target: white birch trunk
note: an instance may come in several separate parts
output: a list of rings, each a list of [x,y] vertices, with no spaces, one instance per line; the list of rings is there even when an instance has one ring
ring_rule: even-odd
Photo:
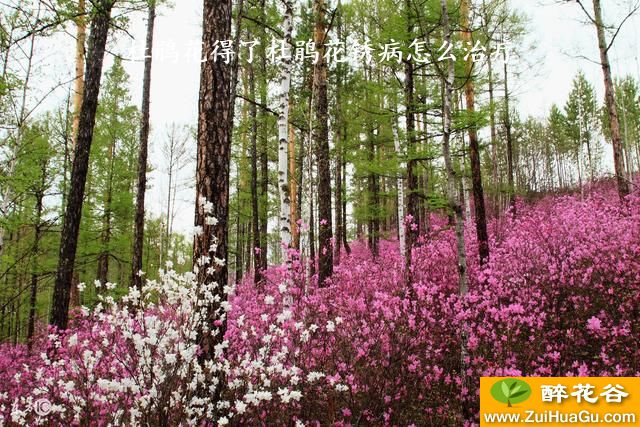
[[[463,195],[465,210],[465,222],[470,222],[472,218],[471,214],[470,193],[470,186],[465,172],[462,177],[462,181]],[[466,164],[464,169],[466,172]]]
[[[462,298],[468,293],[467,266],[464,233],[464,225],[462,215],[462,207],[456,194],[455,175],[450,155],[451,119],[452,115],[451,111],[454,76],[454,65],[452,59],[447,59],[447,72],[444,78],[444,87],[443,136],[443,153],[447,175],[447,184],[449,203],[455,215],[455,230],[457,246],[457,255],[459,278],[459,293]],[[461,381],[463,387],[468,387],[468,379],[466,373],[467,343],[468,338],[465,329],[466,325],[464,323],[460,325],[461,335],[461,347],[460,351],[461,371]],[[449,24],[447,5],[447,0],[441,0],[441,4],[444,38],[447,43],[451,43],[451,30]]]
[[[282,256],[285,263],[288,259],[288,249],[291,244],[290,211],[290,201],[288,175],[288,148],[289,94],[291,78],[291,56],[293,52],[291,48],[292,44],[292,4],[290,0],[285,0],[284,31],[285,36],[284,39],[285,44],[290,50],[290,55],[282,60],[280,75],[280,82],[278,128],[279,149],[278,150],[278,184],[280,200],[280,211],[279,220],[280,238],[282,245]]]
[[[464,235],[464,225],[462,213],[462,208],[457,194],[455,182],[456,178],[450,154],[451,124],[452,111],[452,96],[454,77],[454,64],[450,58],[447,62],[448,66],[444,81],[445,90],[443,120],[443,155],[445,164],[447,179],[447,191],[450,207],[454,212],[455,216],[455,222],[457,247],[460,295],[466,295],[468,291],[467,275],[466,254]],[[451,37],[447,8],[447,0],[441,0],[442,13],[443,17],[443,30],[445,34],[445,41],[450,43]]]
[[[398,228],[400,251],[401,257],[405,255],[406,243],[406,239],[404,222],[405,214],[404,206],[405,202],[404,189],[404,181],[402,175],[398,172],[397,183],[398,223]],[[392,126],[395,150],[399,160],[399,166],[403,165],[401,161],[402,155],[395,118]]]

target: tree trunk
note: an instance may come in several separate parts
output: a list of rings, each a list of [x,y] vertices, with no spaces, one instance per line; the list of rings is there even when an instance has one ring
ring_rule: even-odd
[[[430,214],[430,208],[428,200],[429,190],[429,186],[432,179],[432,160],[427,158],[424,175],[424,186],[423,186],[425,197],[424,204],[425,208],[424,215],[422,219],[422,231],[427,234],[431,231]],[[428,148],[430,144],[428,137],[428,115],[426,110],[422,112],[423,124],[423,133],[425,137],[425,146]],[[426,98],[425,96],[421,102],[426,103]]]
[[[58,265],[54,288],[50,324],[63,330],[67,328],[70,290],[75,260],[89,158],[90,149],[93,135],[103,62],[112,9],[115,0],[104,0],[98,3],[100,7],[95,13],[91,23],[91,30],[85,75],[85,84],[79,122],[77,139],[70,182],[70,186],[61,234],[61,240]]]
[[[406,239],[405,228],[402,224],[402,221],[405,216],[404,211],[404,205],[405,201],[404,192],[404,185],[402,176],[399,170],[397,178],[397,204],[398,226],[399,243],[401,256],[405,256],[406,246]],[[399,140],[396,119],[393,119],[392,127],[394,143],[394,147],[400,163],[402,158],[402,153]]]
[[[478,140],[476,119],[473,116],[475,111],[474,88],[472,75],[473,71],[472,55],[469,55],[466,64],[466,68],[467,80],[465,86],[465,94],[467,110],[471,120],[468,133],[469,137],[470,163],[472,175],[472,185],[474,206],[476,233],[478,242],[478,246],[480,265],[484,265],[489,260],[489,248],[484,195],[481,172],[480,151]],[[463,0],[461,4],[461,9],[463,30],[462,37],[469,45],[472,45],[472,37],[469,20],[470,8],[470,0]]]
[[[310,214],[309,223],[309,263],[310,267],[309,272],[311,278],[316,274],[316,268],[315,231],[315,215],[314,213],[315,207],[314,203],[313,178],[312,168],[310,168],[309,185],[310,189],[309,204],[309,210]]]
[[[493,204],[494,213],[496,213],[499,199],[498,194],[499,183],[498,176],[498,152],[497,148],[498,142],[496,128],[496,117],[494,95],[493,68],[491,57],[491,55],[487,55],[488,77],[489,110],[491,146],[491,159],[492,163],[491,167],[493,190],[494,191]]]
[[[236,219],[236,242],[235,265],[235,279],[236,283],[241,283],[244,274],[245,246],[245,239],[247,235],[244,211],[244,199],[243,195],[246,189],[246,172],[248,169],[247,147],[248,143],[247,136],[248,131],[244,127],[241,137],[240,159],[237,165],[237,181],[236,192],[238,203]],[[248,101],[244,101],[242,111],[242,123],[248,123],[248,114],[252,104]],[[243,86],[244,93],[248,93],[248,73],[243,76]]]
[[[343,217],[342,226],[342,234],[343,244],[347,255],[351,254],[351,249],[348,242],[347,227],[347,208],[346,185],[347,181],[346,160],[346,146],[343,146],[341,155],[342,163],[341,161],[342,173],[343,189],[341,189],[342,195],[342,219]],[[346,128],[346,123],[344,124],[345,128]],[[346,129],[345,134],[346,136]]]
[[[302,207],[303,197],[302,192],[303,188],[304,168],[304,134],[301,134],[299,141],[300,141],[299,148],[299,153],[296,162],[298,169],[296,174],[298,181],[297,180],[296,209],[296,213],[295,217],[298,219],[302,219]],[[295,225],[294,242],[294,247],[300,251],[301,251],[300,239],[301,237],[301,232],[298,224]]]
[[[78,133],[80,114],[84,89],[84,77],[85,55],[86,29],[85,14],[85,0],[78,0],[78,16],[76,19],[76,58],[75,69],[76,77],[74,85],[74,94],[73,101],[74,109],[72,125],[72,141],[74,148]]]
[[[598,44],[604,81],[605,91],[605,103],[609,118],[612,144],[614,155],[614,166],[619,196],[622,199],[629,194],[629,187],[624,175],[624,166],[623,153],[618,116],[608,54],[608,47],[606,41],[600,0],[593,0],[594,17],[598,40]]]
[[[240,210],[239,208],[236,220],[236,232],[235,265],[235,281],[237,285],[242,281],[243,273],[243,260],[244,228],[245,226],[241,218]]]
[[[336,153],[335,170],[335,231],[334,264],[339,266],[341,259],[341,249],[343,238],[343,223],[344,219],[342,213],[342,151],[345,140],[346,126],[343,126],[344,119],[342,109],[343,76],[344,68],[341,64],[337,64],[336,75],[336,107],[335,124],[336,128],[335,137],[335,149]],[[341,0],[338,0],[337,11],[337,41],[345,42],[342,31],[343,22],[342,17],[343,12]]]
[[[161,239],[162,243],[160,253],[160,268],[163,268],[162,262],[166,260],[166,255],[169,251],[168,249],[170,242],[170,227],[172,207],[172,189],[174,185],[174,166],[176,162],[176,150],[175,125],[174,125],[169,136],[170,137],[168,171],[167,201],[166,204],[166,224],[164,224],[164,229],[161,233]]]
[[[417,166],[417,161],[413,158],[415,153],[415,117],[414,112],[415,108],[414,101],[414,67],[412,61],[408,60],[405,63],[405,78],[404,87],[406,124],[407,144],[407,151],[409,155],[407,163],[407,187],[408,191],[407,202],[407,217],[411,217],[411,221],[407,222],[404,217],[399,219],[400,224],[404,224],[406,237],[405,262],[405,283],[411,284],[411,255],[413,246],[417,240],[420,231],[419,226],[420,222],[419,213]],[[412,34],[414,30],[413,20],[411,18],[411,4],[410,0],[406,0],[405,3],[406,14],[408,23],[407,33]]]
[[[258,196],[258,178],[257,149],[258,127],[257,109],[254,101],[250,107],[251,129],[251,189],[252,221],[252,232],[253,244],[249,258],[254,258],[254,282],[256,285],[261,283],[261,253],[262,249],[261,245],[260,226],[260,216]],[[255,101],[255,93],[254,70],[250,65],[249,72],[250,97]]]
[[[343,237],[342,236],[343,229],[342,204],[342,173],[341,146],[343,142],[341,131],[341,125],[337,123],[336,140],[336,151],[335,174],[335,227],[336,229],[334,253],[334,263],[336,266],[340,264],[341,258],[341,249]]]
[[[143,282],[141,278],[144,235],[145,203],[146,182],[149,130],[150,100],[151,71],[152,63],[153,37],[155,18],[155,0],[149,4],[147,23],[146,46],[145,51],[146,53],[143,80],[143,87],[141,109],[141,121],[140,125],[137,179],[136,208],[134,223],[134,242],[132,262],[131,280],[130,284],[140,289]]]
[[[46,167],[42,169],[43,177],[40,190],[36,194],[36,217],[34,235],[34,251],[31,268],[30,298],[27,337],[28,349],[31,350],[32,344],[32,340],[35,331],[36,309],[38,286],[38,278],[37,269],[39,264],[38,261],[38,256],[40,249],[40,242],[42,235],[42,226],[41,221],[43,209],[44,188],[46,180]]]
[[[627,118],[627,104],[624,100],[624,95],[623,98],[622,119],[624,136],[623,151],[626,167],[626,172],[629,182],[633,182],[633,175],[634,167],[633,169],[632,146],[632,142],[629,136],[629,130]],[[590,163],[591,165],[591,159],[590,148],[587,144],[587,148],[589,151],[589,155]],[[592,172],[592,182],[593,180],[593,170]]]
[[[376,259],[379,255],[379,244],[380,224],[378,211],[380,202],[379,197],[379,187],[378,178],[371,168],[367,176],[368,189],[368,204],[369,226],[369,248],[374,259]],[[368,149],[368,159],[370,167],[376,163],[376,148],[373,131],[370,129],[367,137],[369,146]]]
[[[109,247],[111,234],[111,221],[112,199],[113,174],[114,170],[115,146],[116,142],[114,138],[109,147],[109,151],[108,155],[110,164],[106,193],[104,196],[103,217],[101,236],[101,242],[102,248],[101,253],[98,259],[98,279],[103,286],[108,282],[109,261],[110,251]],[[100,289],[107,289],[103,287]]]
[[[292,236],[292,241],[291,246],[296,249],[299,249],[298,243],[299,239],[299,233],[297,221],[298,219],[298,193],[296,177],[296,160],[295,137],[294,126],[290,123],[288,124],[289,130],[289,145],[288,149],[289,153],[289,187],[290,209],[290,228]],[[291,111],[291,99],[289,99],[289,111]]]
[[[449,204],[455,216],[455,222],[459,280],[459,293],[463,298],[468,292],[468,286],[466,256],[463,225],[462,208],[456,196],[455,181],[455,173],[451,159],[450,152],[451,123],[452,113],[452,96],[454,77],[454,66],[453,62],[450,58],[447,62],[447,73],[444,79],[444,100],[443,123],[443,153],[446,171],[447,171],[447,189]],[[464,325],[461,325],[462,335],[462,339],[460,359],[461,365],[460,369],[462,382],[462,387],[467,387],[466,372],[466,362],[467,352],[466,335],[464,331]],[[441,0],[443,28],[444,36],[446,42],[450,43],[451,37],[447,7],[447,0]]]
[[[511,213],[515,218],[516,212],[516,202],[515,193],[514,174],[513,151],[512,128],[510,113],[509,97],[508,78],[508,70],[506,57],[506,53],[503,52],[504,69],[504,91],[505,117],[506,139],[507,163],[509,202]]]
[[[316,50],[319,54],[319,58],[314,65],[314,85],[316,120],[314,136],[317,154],[318,176],[318,205],[319,227],[318,282],[319,286],[324,286],[327,279],[333,275],[332,223],[331,200],[331,184],[329,150],[328,125],[327,76],[327,66],[324,55],[325,27],[325,5],[324,0],[314,0],[315,20],[314,38]]]
[[[291,206],[288,171],[289,163],[288,165],[289,156],[294,157],[294,152],[289,153],[289,143],[288,139],[289,129],[289,94],[291,79],[291,57],[283,59],[280,71],[280,88],[279,101],[278,132],[279,143],[278,152],[278,183],[280,202],[280,207],[279,226],[282,260],[287,263],[289,259],[288,250],[291,245]],[[285,34],[284,41],[287,45],[292,46],[291,33],[292,35],[292,14],[293,14],[291,1],[285,1],[285,13],[283,25]]]
[[[259,122],[261,126],[260,141],[261,150],[260,159],[260,176],[260,237],[261,241],[259,259],[260,268],[264,271],[267,269],[268,249],[268,203],[269,199],[268,190],[269,183],[268,164],[268,129],[266,129],[266,115],[264,109],[260,109],[260,117]],[[260,101],[262,105],[267,105],[268,80],[266,58],[264,51],[260,59],[260,76],[261,80],[260,91]],[[261,0],[261,6],[262,22],[266,22],[266,7],[265,0]]]
[[[215,358],[215,347],[223,340],[226,329],[226,319],[221,304],[228,299],[224,288],[228,283],[227,259],[229,200],[229,168],[231,145],[231,129],[229,122],[231,111],[231,73],[229,67],[221,61],[213,61],[212,54],[216,40],[228,40],[231,35],[231,0],[203,0],[203,54],[208,60],[201,63],[197,141],[196,198],[195,225],[202,227],[202,232],[195,236],[193,260],[197,275],[198,293],[204,304],[198,328],[198,343],[201,350],[198,358],[210,385],[213,375],[219,380],[213,386],[199,386],[198,395],[210,402],[209,408],[215,415],[218,411],[216,404],[220,399],[225,382],[222,372],[212,372],[205,366]],[[215,327],[216,321],[220,321],[219,326]]]

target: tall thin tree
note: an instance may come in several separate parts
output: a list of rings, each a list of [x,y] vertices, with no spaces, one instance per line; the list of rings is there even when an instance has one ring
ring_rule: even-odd
[[[514,217],[516,214],[516,200],[515,191],[514,168],[513,138],[510,105],[509,78],[508,67],[508,62],[506,58],[506,52],[503,50],[503,72],[504,76],[503,80],[504,90],[504,124],[506,132],[507,169],[507,174],[509,202],[511,213]]]
[[[447,178],[447,193],[450,207],[453,211],[455,218],[455,230],[457,246],[457,261],[459,277],[459,293],[463,298],[468,292],[468,286],[466,253],[464,235],[464,223],[462,209],[459,199],[456,195],[455,173],[451,157],[450,146],[452,119],[452,100],[454,77],[454,65],[450,57],[447,61],[447,69],[443,79],[444,89],[443,118],[443,153]],[[460,358],[461,366],[460,370],[463,388],[467,387],[466,374],[466,364],[467,350],[466,335],[463,324],[462,331],[462,341]],[[451,32],[448,13],[447,0],[441,0],[442,22],[445,43],[451,44]]]
[[[293,157],[295,153],[288,153],[289,147],[288,139],[289,133],[289,93],[291,81],[291,56],[285,56],[281,65],[280,74],[279,111],[278,120],[278,137],[279,141],[278,154],[278,185],[280,201],[279,229],[282,248],[282,258],[285,263],[288,259],[288,250],[291,244],[290,203],[290,199],[288,169],[288,160],[289,156]],[[292,49],[292,22],[293,8],[290,0],[284,0],[285,12],[283,23],[284,29],[284,38],[283,42],[286,49]]]
[[[404,179],[399,170],[396,181],[397,191],[397,204],[398,226],[398,234],[401,256],[405,256],[406,252],[406,232],[405,228],[402,224],[402,220],[405,216],[405,206],[404,183]],[[399,160],[400,161],[402,157],[402,151],[398,134],[396,116],[392,120],[392,130],[395,150]]]
[[[95,122],[102,70],[107,38],[111,19],[111,12],[116,0],[100,0],[94,2],[95,8],[91,21],[88,54],[86,59],[85,76],[85,83],[78,127],[78,133],[67,201],[61,234],[61,239],[58,266],[54,288],[50,323],[61,329],[66,329],[68,322],[68,311],[71,282],[74,267],[86,180],[88,170],[89,156]]]
[[[474,116],[475,110],[475,94],[473,80],[473,68],[474,68],[472,56],[468,54],[466,65],[465,97],[467,110],[470,122],[468,131],[469,141],[469,153],[472,177],[472,185],[476,231],[480,263],[481,265],[488,261],[489,255],[489,248],[485,206],[484,193],[482,179],[480,156],[480,151],[477,130],[477,120]],[[470,0],[462,0],[460,10],[462,18],[462,37],[469,47],[473,46],[472,34],[470,20]]]
[[[593,17],[588,13],[581,0],[577,0],[579,4],[596,28],[600,58],[605,90],[605,105],[609,119],[611,139],[612,143],[614,158],[614,166],[619,197],[622,199],[629,194],[629,187],[624,175],[624,165],[623,148],[614,89],[608,53],[615,39],[615,35],[608,44],[605,34],[605,27],[603,22],[601,0],[593,0]],[[637,5],[628,16],[629,17],[639,9]],[[619,30],[624,20],[618,29]]]
[[[411,217],[411,221],[406,221],[405,218],[399,218],[399,226],[404,226],[406,238],[405,257],[405,280],[408,284],[412,281],[411,276],[411,261],[412,249],[417,239],[420,232],[419,227],[420,222],[419,213],[418,184],[417,168],[418,163],[415,157],[416,146],[415,125],[415,100],[414,65],[411,60],[405,58],[404,71],[404,85],[405,119],[408,158],[407,163],[407,217]],[[413,19],[410,0],[405,0],[405,13],[407,21],[407,34],[412,34],[414,30],[414,21]]]
[[[142,278],[140,274],[142,270],[142,264],[144,233],[145,199],[148,150],[149,130],[151,73],[152,63],[153,37],[156,12],[155,11],[156,7],[155,0],[151,0],[149,5],[147,17],[147,27],[143,84],[141,115],[139,142],[136,203],[136,207],[134,223],[134,242],[132,262],[131,280],[130,284],[140,289],[142,285]]]
[[[325,282],[333,273],[332,222],[331,199],[331,184],[329,150],[327,82],[327,68],[324,45],[326,36],[325,19],[325,0],[314,0],[315,18],[314,41],[318,56],[314,66],[314,94],[316,121],[314,129],[314,140],[316,147],[318,174],[318,208],[319,224],[318,235],[319,239],[318,268],[318,282],[320,286],[324,286]]]

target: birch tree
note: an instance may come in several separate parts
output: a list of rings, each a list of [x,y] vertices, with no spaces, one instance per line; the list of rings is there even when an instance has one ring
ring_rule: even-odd
[[[454,64],[450,57],[447,61],[447,69],[443,79],[444,89],[443,118],[443,154],[447,178],[447,193],[449,205],[455,216],[455,226],[459,288],[459,293],[462,298],[468,293],[468,285],[463,213],[459,198],[456,194],[456,177],[451,158],[450,141],[451,137],[452,109],[452,100],[454,76]],[[466,369],[465,365],[467,356],[466,335],[464,331],[464,325],[461,325],[462,341],[460,358],[461,366],[460,370],[461,374],[462,389],[466,386]],[[441,0],[442,14],[442,23],[444,35],[444,39],[447,44],[451,43],[451,32],[448,14],[447,0]]]
[[[405,206],[404,185],[404,181],[402,176],[399,171],[396,181],[397,183],[397,202],[398,224],[398,231],[400,251],[401,256],[405,256],[406,246],[406,240],[405,227],[401,224],[405,216],[404,204]],[[402,154],[398,132],[396,119],[394,117],[392,126],[394,146],[398,159],[402,159]]]
[[[280,201],[279,230],[282,249],[282,257],[283,261],[287,261],[288,257],[288,250],[291,245],[291,226],[290,222],[291,214],[288,169],[289,165],[288,162],[289,156],[294,156],[294,152],[288,153],[289,147],[289,93],[291,81],[291,55],[284,55],[280,73],[280,82],[278,128],[278,138],[279,142],[278,153],[278,185]],[[283,24],[284,28],[284,49],[288,49],[292,47],[292,4],[290,0],[284,0],[285,12]]]

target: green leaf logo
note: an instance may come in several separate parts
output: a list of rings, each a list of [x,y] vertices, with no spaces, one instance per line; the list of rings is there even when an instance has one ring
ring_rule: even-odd
[[[521,380],[512,378],[506,378],[495,383],[492,387],[490,392],[494,399],[502,403],[506,403],[509,408],[514,404],[520,403],[526,401],[530,396],[532,392],[531,387],[525,382]]]

